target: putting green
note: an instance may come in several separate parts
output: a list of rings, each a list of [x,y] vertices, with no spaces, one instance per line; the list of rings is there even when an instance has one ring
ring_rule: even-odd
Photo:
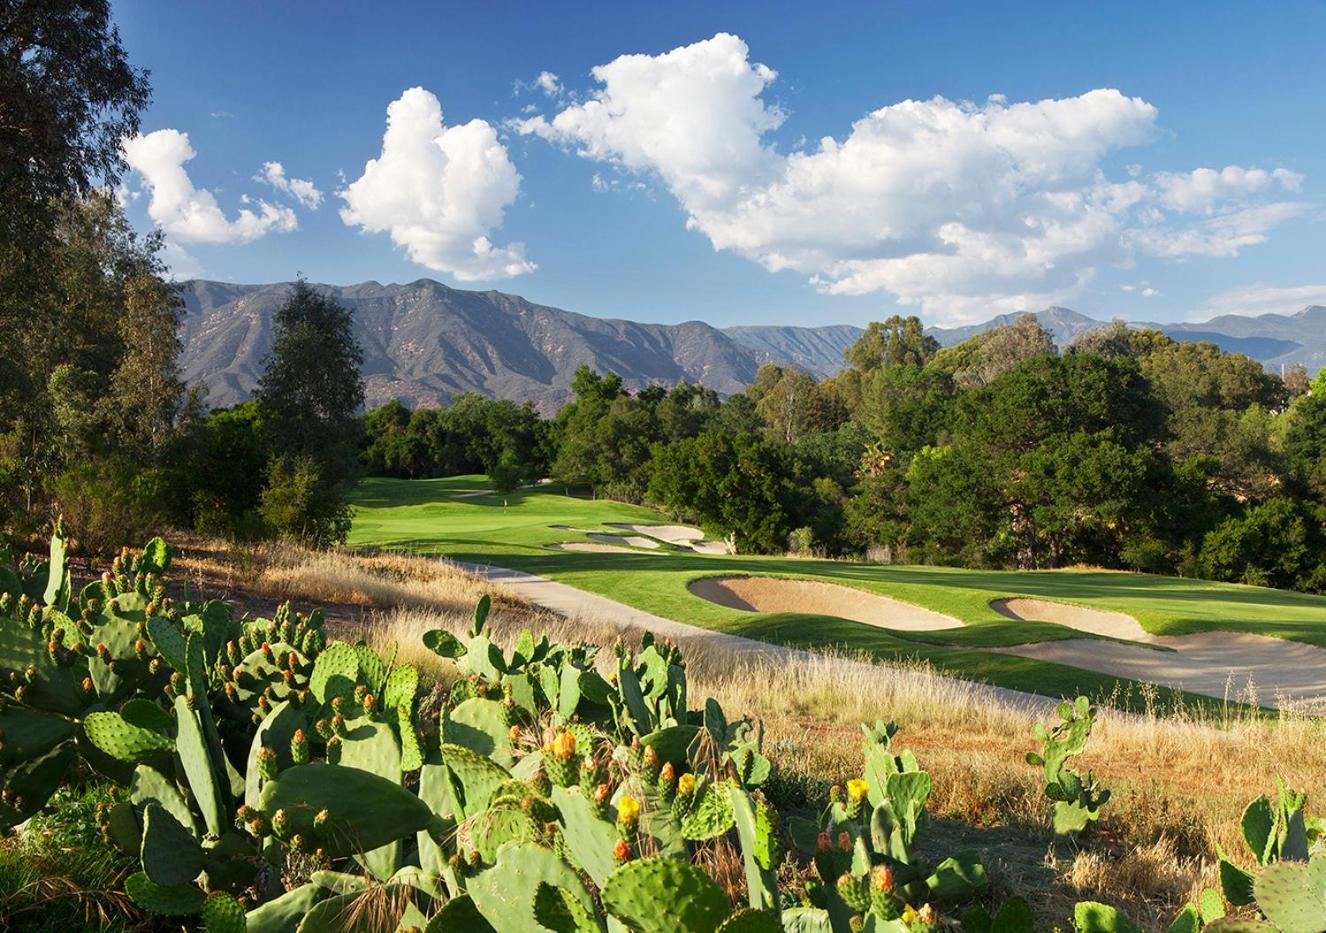
[[[1058,624],[1011,619],[990,607],[992,599],[1026,596],[1127,613],[1154,635],[1180,635],[1221,630],[1259,634],[1326,647],[1326,598],[1272,589],[1159,576],[1092,570],[1017,572],[917,566],[894,566],[757,556],[704,554],[665,543],[655,551],[591,552],[552,549],[551,545],[586,541],[585,533],[622,534],[613,524],[667,524],[672,520],[653,510],[612,501],[569,496],[555,484],[516,492],[453,498],[489,488],[486,476],[464,476],[429,480],[366,479],[356,489],[350,546],[405,550],[506,567],[551,578],[655,614],[715,630],[806,648],[834,647],[859,650],[883,659],[918,658],[954,673],[1008,687],[1053,695],[1110,692],[1121,678],[1030,658],[971,650],[1081,637],[1083,633]],[[742,574],[830,580],[925,607],[966,623],[961,629],[938,631],[896,631],[825,615],[747,612],[698,598],[686,588],[689,582],[704,576]]]

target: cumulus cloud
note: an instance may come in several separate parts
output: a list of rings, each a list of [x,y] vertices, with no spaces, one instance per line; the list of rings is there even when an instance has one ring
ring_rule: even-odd
[[[323,195],[310,180],[288,177],[281,162],[269,161],[264,163],[259,174],[255,176],[255,180],[265,182],[275,189],[292,197],[306,208],[316,211],[323,199]]]
[[[1102,164],[1109,153],[1146,143],[1154,134],[1158,110],[1146,101],[1108,88],[1069,98],[1013,103],[996,94],[980,104],[936,98],[893,103],[862,116],[845,133],[782,152],[770,138],[787,116],[765,98],[777,72],[753,61],[739,36],[721,35],[657,55],[624,55],[591,71],[598,87],[588,98],[548,115],[513,121],[515,131],[544,138],[584,157],[660,180],[686,210],[688,227],[706,235],[717,249],[732,250],[773,270],[794,270],[827,293],[858,295],[884,291],[936,318],[955,321],[1061,301],[1091,279],[1102,264],[1130,264],[1138,254],[1166,257],[1231,255],[1264,239],[1270,228],[1303,209],[1302,205],[1252,202],[1255,197],[1296,188],[1300,177],[1284,169],[1202,169],[1187,175],[1145,176],[1139,166],[1118,182],[1107,177]]]
[[[149,193],[148,213],[154,222],[170,235],[184,241],[219,243],[239,243],[251,241],[272,231],[285,232],[297,229],[297,218],[290,208],[271,204],[263,200],[243,200],[248,206],[241,208],[232,220],[218,206],[215,196],[207,189],[194,187],[184,165],[196,155],[189,142],[188,134],[174,129],[163,129],[122,140],[123,155],[131,168],[140,174]]]
[[[387,126],[379,157],[368,161],[361,176],[336,193],[346,203],[339,213],[343,221],[368,233],[389,233],[393,242],[404,248],[412,261],[465,281],[510,277],[533,271],[537,266],[524,256],[523,244],[494,245],[488,237],[502,223],[505,209],[515,201],[521,179],[492,126],[480,119],[445,127],[438,97],[421,87],[409,89],[387,107]]]
[[[1262,192],[1275,187],[1288,191],[1299,191],[1303,175],[1279,167],[1271,171],[1258,168],[1246,169],[1236,165],[1230,165],[1219,171],[1209,168],[1199,168],[1185,174],[1159,173],[1154,177],[1163,202],[1169,206],[1182,211],[1210,211],[1223,199]]]

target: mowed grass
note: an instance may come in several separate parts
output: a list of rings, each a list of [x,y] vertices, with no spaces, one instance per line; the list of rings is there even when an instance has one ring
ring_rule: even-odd
[[[455,496],[487,488],[485,476],[466,476],[427,480],[366,479],[353,496],[355,516],[349,542],[352,546],[403,550],[501,566],[545,576],[662,616],[728,633],[805,648],[833,648],[866,653],[881,659],[926,660],[941,669],[1008,687],[1052,695],[1116,693],[1131,682],[1081,669],[971,649],[1083,636],[1080,632],[1049,623],[1013,621],[989,608],[991,599],[1028,596],[1126,612],[1152,633],[1174,635],[1226,628],[1326,646],[1326,598],[1272,589],[1177,578],[1096,570],[1014,572],[738,555],[707,555],[669,548],[628,553],[588,553],[550,549],[549,544],[584,541],[583,531],[621,532],[608,523],[670,524],[668,517],[647,508],[568,495],[558,486],[463,498]],[[966,627],[955,631],[921,633],[893,631],[835,617],[790,613],[753,613],[721,607],[690,594],[686,584],[700,577],[725,574],[769,575],[829,580],[917,604],[960,620]]]

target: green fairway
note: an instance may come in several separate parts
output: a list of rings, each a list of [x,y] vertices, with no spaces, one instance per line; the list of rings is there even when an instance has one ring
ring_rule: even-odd
[[[1019,572],[870,564],[757,556],[709,555],[667,547],[624,553],[588,553],[550,549],[551,544],[585,541],[584,531],[622,533],[607,523],[664,524],[670,520],[654,510],[615,502],[566,496],[556,485],[502,494],[455,498],[487,487],[485,476],[410,481],[375,478],[362,481],[353,498],[355,513],[350,545],[405,550],[506,567],[545,576],[668,618],[722,631],[806,648],[843,647],[885,658],[909,657],[929,660],[938,667],[1005,686],[1048,694],[1109,691],[1119,678],[1019,657],[970,650],[1085,635],[1057,624],[1009,620],[989,608],[992,598],[1030,596],[1126,612],[1155,634],[1178,635],[1221,628],[1292,639],[1326,648],[1326,598],[1270,589],[1168,577],[1090,570]],[[691,595],[686,584],[699,577],[725,574],[767,575],[831,580],[913,603],[961,619],[966,628],[940,632],[898,632],[834,617],[791,613],[753,613],[723,607]]]

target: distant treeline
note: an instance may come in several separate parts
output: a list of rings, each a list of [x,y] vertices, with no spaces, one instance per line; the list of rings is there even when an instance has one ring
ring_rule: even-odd
[[[875,322],[846,353],[848,369],[821,381],[794,367],[764,366],[746,392],[722,400],[711,390],[687,383],[628,392],[617,376],[580,369],[572,385],[576,399],[547,420],[528,407],[463,394],[446,408],[413,411],[394,403],[364,415],[363,463],[371,473],[411,477],[485,471],[504,489],[543,475],[608,496],[660,506],[678,519],[699,522],[752,552],[798,552],[980,567],[1049,568],[1086,564],[1321,591],[1326,587],[1322,524],[1326,514],[1326,378],[1311,384],[1300,368],[1281,378],[1245,356],[1116,323],[1081,337],[1061,353],[1045,330],[1030,316],[942,350],[914,317]]]

